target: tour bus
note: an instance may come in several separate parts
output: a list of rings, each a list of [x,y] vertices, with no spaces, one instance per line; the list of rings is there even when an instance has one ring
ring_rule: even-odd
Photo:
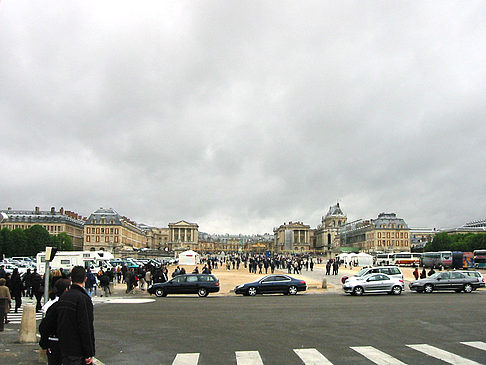
[[[376,259],[375,264],[377,266],[385,266],[394,265],[394,253],[381,253],[376,255]]]
[[[423,253],[422,258],[422,266],[427,268],[431,267],[440,268],[438,267],[448,268],[452,267],[452,251],[442,251],[438,252],[429,252]]]
[[[452,251],[453,260],[453,264],[452,267],[456,269],[474,268],[474,256],[473,252]]]
[[[103,251],[58,251],[53,259],[50,263],[50,269],[53,270],[61,269],[70,270],[75,266],[83,266],[87,269],[97,271],[100,269],[110,269],[112,266],[109,261],[114,259],[114,257],[111,253]],[[39,273],[45,272],[45,252],[39,252],[37,256],[36,266]]]
[[[400,253],[395,253],[394,256],[394,261],[393,263],[398,266],[419,266],[421,261],[421,258],[422,254],[420,253],[402,252]]]
[[[474,253],[474,267],[482,269],[486,269],[486,250],[474,250],[473,255]]]

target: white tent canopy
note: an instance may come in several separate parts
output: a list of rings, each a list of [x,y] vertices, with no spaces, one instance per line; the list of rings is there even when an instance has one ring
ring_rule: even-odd
[[[179,254],[179,264],[182,265],[195,265],[200,263],[200,256],[197,252],[190,250],[183,252]]]
[[[373,266],[373,256],[365,253],[343,253],[337,256],[340,258],[338,259],[344,261],[345,264],[348,264],[350,262],[357,262],[359,267],[369,266]]]

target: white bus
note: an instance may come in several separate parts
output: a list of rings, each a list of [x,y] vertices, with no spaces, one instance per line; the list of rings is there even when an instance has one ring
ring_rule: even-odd
[[[112,267],[109,261],[114,259],[114,257],[111,253],[103,251],[58,251],[50,265],[51,270],[63,269],[70,270],[75,266],[82,266],[88,269],[88,268],[92,270],[97,271],[102,268],[105,269],[109,269]],[[38,272],[41,273],[45,272],[45,252],[41,252],[37,254],[36,267]]]
[[[394,264],[398,266],[419,266],[421,261],[421,257],[422,255],[421,253],[401,252],[399,253],[395,253],[394,256]]]
[[[378,266],[385,266],[394,265],[394,253],[380,253],[382,254],[377,254],[376,257],[375,265]]]

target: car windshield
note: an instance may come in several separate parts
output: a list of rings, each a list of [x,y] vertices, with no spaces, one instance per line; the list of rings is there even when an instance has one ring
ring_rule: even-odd
[[[360,277],[361,277],[366,274],[369,270],[367,269],[363,269],[359,271],[355,276]]]
[[[435,279],[442,273],[439,272],[437,273],[435,273],[428,278]]]

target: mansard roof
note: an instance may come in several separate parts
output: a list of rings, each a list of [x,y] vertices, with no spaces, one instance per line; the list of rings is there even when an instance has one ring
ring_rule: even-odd
[[[341,209],[339,203],[338,203],[335,205],[330,207],[328,212],[326,215],[326,217],[335,216],[340,216],[345,217],[345,215]]]
[[[375,227],[380,227],[384,224],[387,228],[391,228],[392,223],[396,225],[397,226],[402,224],[403,228],[408,229],[408,226],[402,218],[397,218],[396,214],[394,213],[380,213],[377,219],[373,219],[372,222],[373,223]]]
[[[88,219],[86,223],[89,224],[101,224],[102,220],[103,219],[104,219],[106,223],[120,225],[121,223],[122,218],[114,209],[110,208],[108,209],[100,208],[91,214]]]

